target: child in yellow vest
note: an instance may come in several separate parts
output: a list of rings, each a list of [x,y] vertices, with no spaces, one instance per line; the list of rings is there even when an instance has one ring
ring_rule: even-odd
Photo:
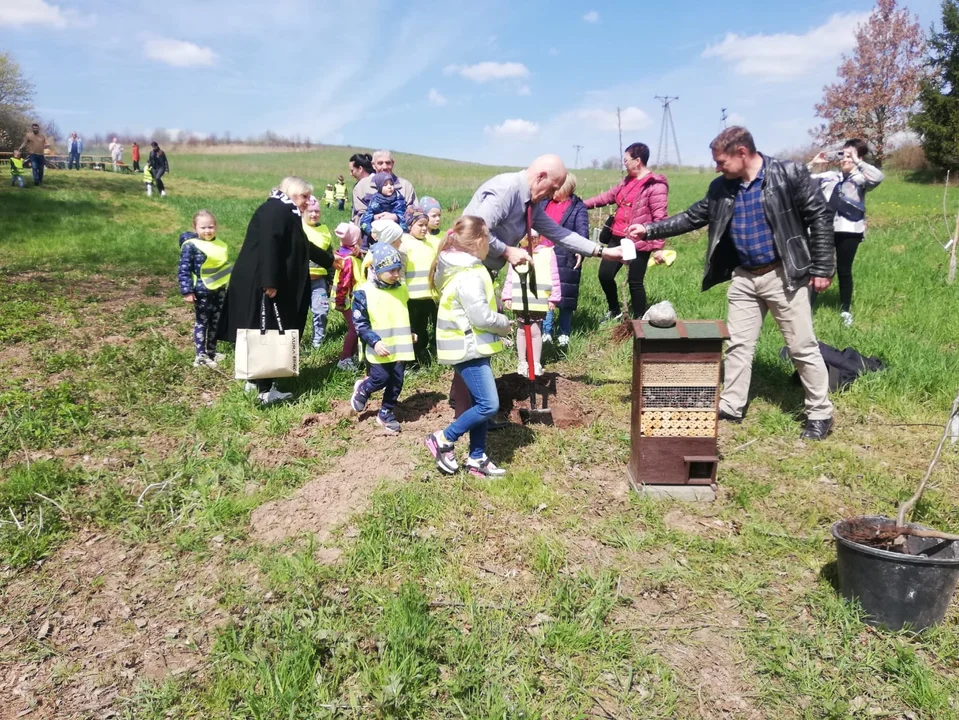
[[[527,286],[527,301],[531,323],[531,333],[535,375],[540,376],[544,372],[541,362],[543,342],[541,324],[547,312],[551,313],[561,298],[561,291],[559,270],[552,242],[533,231],[535,243],[533,258],[537,287],[534,295],[532,287]],[[524,325],[522,290],[519,273],[525,273],[529,277],[527,264],[517,269],[510,265],[502,295],[503,304],[506,309],[512,309],[518,320],[516,343],[518,358],[517,374],[528,377],[528,358]],[[520,244],[524,248],[529,246],[525,237]]]
[[[443,239],[440,228],[442,220],[442,207],[438,201],[432,197],[428,196],[420,199],[419,205],[427,215],[428,221],[428,236],[435,244],[437,248]]]
[[[328,183],[325,190],[324,195],[324,200],[327,208],[331,208],[333,204],[335,197],[335,193],[334,188],[332,184]]]
[[[153,193],[153,188],[154,180],[151,167],[149,163],[146,163],[143,171],[145,186],[146,196],[151,197]]]
[[[339,175],[334,186],[334,196],[337,203],[337,209],[342,212],[345,208],[345,204],[347,197],[347,187],[346,187],[343,175]]]
[[[10,158],[11,180],[11,186],[15,185],[21,188],[25,187],[23,176],[23,172],[24,162],[22,158],[20,150],[15,150],[12,157]]]
[[[409,293],[409,310],[412,330],[417,339],[413,346],[417,365],[428,365],[431,361],[431,352],[430,325],[435,326],[435,321],[437,308],[432,289],[429,284],[429,273],[436,255],[436,246],[428,236],[428,217],[421,207],[414,205],[407,209],[407,225],[410,229],[408,234],[403,237],[402,247],[406,255],[406,282]]]
[[[226,243],[216,238],[216,218],[209,210],[200,210],[193,216],[193,224],[196,235],[185,240],[182,245],[178,273],[179,285],[184,301],[194,305],[195,313],[194,341],[196,350],[194,367],[207,366],[215,369],[224,356],[216,354],[216,333],[220,315],[222,311],[232,268]]]
[[[408,309],[408,291],[401,279],[402,262],[399,253],[388,243],[377,243],[372,249],[372,278],[354,291],[352,311],[355,328],[364,346],[370,374],[355,383],[350,403],[353,410],[359,413],[363,411],[372,393],[384,390],[382,406],[376,417],[376,423],[391,433],[398,433],[401,427],[393,412],[403,387],[406,363],[414,359],[413,340]]]
[[[475,216],[461,216],[445,237],[431,271],[430,283],[440,296],[437,324],[437,359],[440,364],[452,366],[457,377],[468,389],[473,404],[444,429],[428,435],[424,441],[439,470],[447,474],[456,473],[458,467],[453,444],[468,431],[470,452],[464,464],[470,473],[482,477],[496,477],[504,475],[506,471],[492,464],[486,453],[486,439],[489,421],[499,409],[499,399],[490,362],[491,356],[503,349],[501,337],[510,334],[511,324],[507,317],[497,311],[495,295],[491,278],[483,263],[489,249],[489,231],[483,219]]]
[[[332,291],[334,295],[334,307],[343,314],[347,325],[347,331],[337,367],[342,370],[355,372],[360,369],[353,360],[357,350],[358,338],[352,317],[352,305],[354,292],[363,282],[362,257],[360,249],[361,232],[359,227],[353,223],[339,223],[334,232],[340,243],[340,247],[335,254],[344,261],[342,266],[335,272]]]
[[[324,340],[327,326],[329,309],[329,294],[328,273],[326,269],[310,261],[311,300],[310,304],[313,316],[312,323],[313,332],[312,349],[318,348]],[[306,212],[303,218],[303,229],[308,241],[314,245],[324,250],[330,251],[332,244],[332,235],[326,226],[320,224],[321,212],[320,204],[315,196],[311,196]]]

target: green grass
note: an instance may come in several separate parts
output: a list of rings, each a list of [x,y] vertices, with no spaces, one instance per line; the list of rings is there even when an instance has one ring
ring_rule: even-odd
[[[821,341],[881,356],[889,368],[836,396],[837,432],[822,445],[797,442],[802,395],[777,355],[783,341],[768,321],[757,349],[751,410],[744,425],[723,429],[720,500],[702,508],[644,501],[623,492],[628,454],[630,347],[613,345],[598,327],[604,308],[593,261],[588,260],[569,353],[547,349],[547,362],[578,383],[593,420],[583,428],[513,429],[490,436],[491,455],[511,473],[500,480],[435,474],[413,436],[396,440],[396,458],[413,468],[404,478],[380,485],[358,512],[320,544],[302,535],[277,544],[260,543],[250,529],[253,511],[326,474],[348,453],[369,449],[371,424],[346,417],[303,429],[303,416],[339,412],[355,377],[334,368],[344,323],[332,313],[329,343],[305,357],[302,375],[286,383],[296,401],[264,411],[228,377],[192,368],[191,317],[175,288],[176,238],[201,206],[217,213],[221,236],[238,249],[251,213],[282,175],[295,171],[320,186],[346,171],[346,149],[326,148],[312,153],[173,157],[168,198],[146,198],[136,179],[105,173],[50,173],[46,190],[0,187],[0,211],[5,219],[0,254],[0,536],[4,626],[31,631],[0,649],[0,661],[23,675],[25,658],[37,659],[37,693],[69,699],[80,681],[85,646],[36,641],[36,608],[52,602],[72,572],[69,554],[93,535],[163,558],[169,577],[212,576],[202,590],[229,620],[214,629],[199,671],[152,680],[111,675],[109,663],[98,669],[129,698],[111,708],[130,718],[202,717],[573,718],[773,717],[778,718],[959,717],[959,647],[955,609],[942,626],[920,636],[872,631],[837,594],[828,526],[842,515],[891,511],[910,494],[931,452],[938,430],[912,423],[942,423],[959,377],[957,287],[944,283],[948,259],[930,229],[941,212],[941,189],[891,177],[869,198],[869,233],[856,261],[855,327],[840,326],[836,289],[822,295],[814,317]],[[651,301],[669,298],[684,318],[725,316],[724,288],[699,292],[705,236],[699,233],[672,241],[680,260],[646,275]],[[463,208],[476,186],[497,169],[397,154],[397,171],[449,207]],[[948,445],[936,480],[915,516],[936,527],[959,528],[954,481],[959,463]],[[671,211],[701,198],[711,174],[671,171]],[[404,393],[446,392],[449,375],[437,367],[410,381]],[[205,622],[169,587],[148,588],[190,626]],[[582,171],[579,194],[586,197],[616,182],[616,172]],[[505,373],[515,361],[505,352],[494,364]],[[324,222],[333,226],[346,214],[324,210]],[[377,477],[377,468],[359,464],[354,471]],[[28,582],[30,602],[16,589]]]

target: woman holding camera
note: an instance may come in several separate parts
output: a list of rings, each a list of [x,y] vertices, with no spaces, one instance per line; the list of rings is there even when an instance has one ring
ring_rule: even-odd
[[[840,317],[846,328],[854,324],[851,309],[853,290],[852,268],[859,245],[863,240],[865,229],[865,194],[879,185],[885,179],[882,171],[862,160],[870,150],[862,139],[855,138],[846,141],[841,151],[819,152],[808,165],[811,172],[819,165],[838,160],[841,169],[815,173],[811,176],[818,180],[828,204],[835,211],[834,228],[841,307]]]

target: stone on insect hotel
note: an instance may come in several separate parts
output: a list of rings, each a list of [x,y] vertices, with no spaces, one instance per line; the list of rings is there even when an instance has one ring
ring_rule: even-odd
[[[714,500],[715,496],[718,459],[718,409],[723,343],[730,338],[724,323],[718,320],[678,321],[671,327],[661,328],[641,320],[634,320],[631,433],[631,449],[628,474],[631,487],[641,494],[691,500]]]

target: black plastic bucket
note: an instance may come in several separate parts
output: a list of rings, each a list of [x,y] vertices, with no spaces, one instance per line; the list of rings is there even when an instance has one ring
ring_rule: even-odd
[[[858,600],[867,614],[866,623],[894,630],[907,628],[917,632],[942,622],[959,581],[959,543],[931,538],[906,536],[906,546],[911,554],[898,553],[869,547],[846,539],[844,534],[850,522],[890,522],[884,516],[865,516],[838,521],[832,525],[831,532],[836,542],[840,593],[846,600]],[[907,524],[911,528],[930,529],[922,525]]]

